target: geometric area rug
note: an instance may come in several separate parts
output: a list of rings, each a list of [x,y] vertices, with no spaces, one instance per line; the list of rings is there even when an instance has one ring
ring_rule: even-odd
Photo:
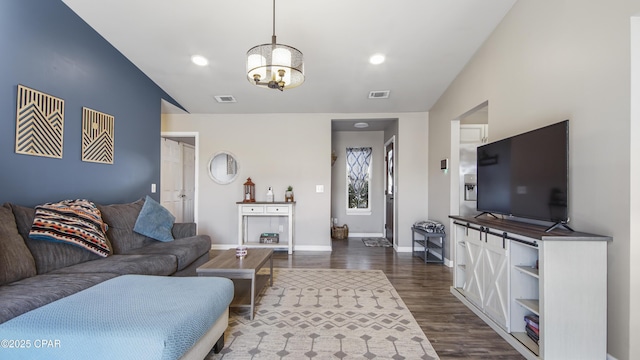
[[[225,346],[219,354],[210,354],[205,360],[232,359],[411,359],[438,359],[438,355],[395,289],[381,270],[301,269],[274,269],[274,284],[265,288],[257,306],[254,320],[249,320],[248,311],[235,308],[231,309],[229,325],[225,333]]]

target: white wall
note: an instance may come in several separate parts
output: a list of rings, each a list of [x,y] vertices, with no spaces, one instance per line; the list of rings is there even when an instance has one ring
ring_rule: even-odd
[[[331,119],[346,119],[398,118],[398,135],[397,144],[402,155],[397,158],[398,185],[397,206],[397,224],[399,245],[410,248],[411,240],[410,226],[415,220],[427,218],[427,163],[428,115],[424,113],[404,113],[399,114],[246,114],[238,115],[164,114],[162,120],[162,132],[197,132],[199,136],[199,197],[198,201],[199,233],[210,235],[214,245],[235,245],[237,241],[237,221],[236,202],[242,200],[243,184],[249,176],[256,185],[256,200],[264,200],[268,185],[273,187],[276,199],[282,199],[286,186],[293,185],[296,203],[295,250],[329,250],[331,245],[330,230],[331,206]],[[207,165],[212,155],[222,149],[237,155],[239,166],[239,178],[230,185],[220,185],[212,181],[207,174]],[[315,193],[315,185],[324,185],[324,193]]]
[[[630,333],[630,327],[637,329],[637,316],[630,320],[630,281],[632,270],[629,257],[630,243],[630,80],[630,17],[640,9],[640,2],[636,0],[584,1],[520,0],[430,111],[430,168],[435,168],[439,159],[449,156],[450,121],[485,101],[489,102],[489,121],[491,141],[570,118],[570,208],[571,226],[581,231],[614,236],[608,248],[608,353],[619,359],[640,358],[640,354],[630,352],[630,337],[637,342],[639,333]],[[429,181],[429,212],[436,218],[445,218],[449,210],[440,205],[449,203],[449,179],[432,171]]]
[[[350,236],[354,233],[379,234],[384,234],[384,177],[385,173],[384,148],[384,131],[337,131],[332,133],[332,148],[336,153],[338,157],[335,164],[332,168],[332,217],[337,218],[339,225],[348,224]],[[372,147],[371,177],[370,186],[371,213],[367,215],[357,215],[347,214],[346,173],[346,151],[347,147]]]
[[[396,220],[395,227],[399,251],[411,251],[411,226],[417,221],[431,218],[428,209],[428,205],[431,201],[427,194],[428,186],[428,179],[430,172],[439,171],[429,164],[429,123],[430,115],[423,113],[405,113],[399,116],[398,133],[394,150],[397,175],[396,190],[394,197],[397,204]]]
[[[631,226],[630,237],[630,252],[630,304],[640,304],[640,261],[640,241],[640,197],[640,153],[640,16],[632,17],[631,28],[631,124],[630,138],[631,146],[631,155],[630,168],[631,174],[630,181],[631,185],[630,190],[630,222]],[[630,358],[640,358],[640,307],[630,305],[630,327],[631,341]]]
[[[283,201],[286,187],[292,185],[295,197],[295,248],[300,249],[330,250],[329,222],[330,218],[330,170],[331,124],[322,117],[307,114],[251,115],[185,115],[165,114],[162,123],[162,131],[167,132],[197,131],[200,135],[199,162],[199,232],[210,235],[215,245],[237,243],[237,201],[242,201],[243,185],[249,176],[256,185],[256,200],[265,202],[268,185],[273,187],[276,200]],[[213,154],[222,150],[232,152],[238,159],[239,175],[237,180],[227,185],[220,185],[212,181],[208,175],[207,166]],[[325,185],[325,193],[315,193],[315,185]]]

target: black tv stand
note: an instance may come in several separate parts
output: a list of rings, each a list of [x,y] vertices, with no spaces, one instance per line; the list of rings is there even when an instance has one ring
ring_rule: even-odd
[[[481,216],[486,214],[487,215],[492,217],[496,219],[500,219],[497,216],[490,212],[483,212],[479,214],[473,217],[476,218],[477,218]]]
[[[549,232],[555,229],[556,228],[563,227],[572,232],[574,232],[574,230],[566,224],[568,223],[566,222],[564,222],[560,221],[562,222],[557,222],[551,226],[546,229],[545,232]]]

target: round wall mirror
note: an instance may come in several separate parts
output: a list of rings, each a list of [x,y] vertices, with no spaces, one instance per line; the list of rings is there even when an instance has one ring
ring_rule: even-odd
[[[238,175],[238,168],[239,166],[236,157],[232,154],[228,152],[217,152],[211,159],[208,166],[208,171],[211,178],[218,184],[228,184],[234,181]]]

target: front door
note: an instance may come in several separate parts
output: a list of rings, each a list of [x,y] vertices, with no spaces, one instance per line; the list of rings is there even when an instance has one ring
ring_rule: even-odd
[[[385,166],[386,170],[385,181],[386,186],[385,189],[385,237],[394,245],[394,142],[390,141],[385,147]]]

